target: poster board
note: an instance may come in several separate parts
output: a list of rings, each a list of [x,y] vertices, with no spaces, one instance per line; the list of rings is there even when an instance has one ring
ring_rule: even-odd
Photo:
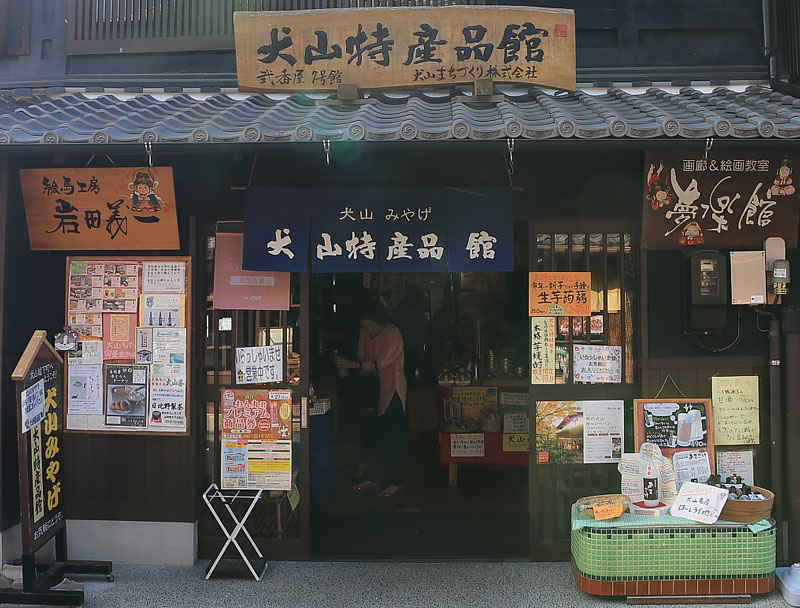
[[[32,555],[65,526],[64,501],[63,443],[62,438],[64,416],[63,403],[63,360],[48,341],[44,330],[36,330],[12,374],[12,379],[16,382],[20,500],[23,554]],[[41,409],[42,417],[36,416],[33,420],[38,419],[27,431],[23,432],[24,404],[29,413]]]
[[[191,377],[191,258],[179,256],[108,256],[99,257],[73,256],[66,259],[66,324],[77,321],[87,323],[76,327],[82,353],[68,354],[65,374],[65,432],[186,436],[190,431]]]
[[[222,417],[220,486],[224,489],[249,490],[292,490],[292,389],[236,389],[222,388],[221,393],[221,413]]]
[[[658,445],[664,456],[671,459],[675,453],[703,451],[708,453],[708,460],[712,473],[715,471],[714,424],[711,399],[634,399],[634,436],[636,451],[646,442]],[[699,414],[690,414],[695,410]]]

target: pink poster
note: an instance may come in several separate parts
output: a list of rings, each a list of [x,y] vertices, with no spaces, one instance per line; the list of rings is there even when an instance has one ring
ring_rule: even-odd
[[[135,344],[136,314],[125,314],[103,313],[103,360],[131,360],[135,358]]]
[[[214,278],[214,309],[251,310],[289,310],[290,296],[290,274],[282,272],[256,271],[242,270],[242,255],[243,233],[217,233],[216,244]]]

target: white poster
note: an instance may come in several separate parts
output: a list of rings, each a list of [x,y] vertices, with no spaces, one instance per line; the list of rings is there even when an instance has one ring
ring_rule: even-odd
[[[142,293],[185,293],[186,289],[185,282],[186,267],[184,261],[165,261],[161,262],[144,262],[142,273]]]
[[[247,486],[276,490],[290,490],[292,482],[292,444],[291,440],[268,441],[264,440],[248,440],[247,445]]]
[[[283,345],[278,345],[269,346],[236,348],[235,360],[236,382],[240,384],[254,384],[270,382],[283,382]]]
[[[503,433],[529,433],[530,426],[527,412],[523,413],[513,413],[505,414],[503,418]]]
[[[136,363],[153,363],[153,327],[136,327]]]
[[[184,318],[185,296],[181,294],[145,294],[140,296],[141,300],[139,322],[139,327],[165,327],[170,328],[185,327]]]
[[[103,362],[103,341],[100,339],[91,340],[83,339],[78,339],[76,350],[68,351],[68,361],[70,365],[101,365]]]
[[[555,384],[555,364],[556,360],[555,353],[556,317],[531,317],[531,384]]]
[[[22,391],[21,397],[22,423],[22,434],[26,433],[43,419],[45,411],[44,380],[43,378],[28,388]]]
[[[584,423],[583,427],[584,455],[584,464],[618,462],[622,455],[624,427],[624,401],[610,401],[581,401],[582,406]]]
[[[728,479],[737,476],[742,478],[744,484],[753,485],[756,483],[754,476],[753,451],[749,449],[745,450],[718,450],[716,452],[717,473],[720,477],[723,483],[735,483],[732,481],[728,482]]]
[[[162,328],[154,327],[152,330],[152,363],[181,364],[186,364],[186,328]]]
[[[621,346],[573,345],[574,359],[573,377],[575,382],[600,383],[621,383]]]
[[[153,363],[150,384],[150,402],[148,428],[155,431],[186,431],[186,398],[187,390],[185,364]]]
[[[692,481],[704,483],[711,474],[711,468],[709,458],[709,454],[707,450],[692,450],[688,451],[675,452],[672,458],[673,466],[677,479],[677,485],[679,490],[685,481]]]
[[[67,406],[69,416],[85,414],[103,415],[103,374],[102,365],[73,365],[68,365]]]
[[[670,515],[707,524],[713,524],[718,518],[728,498],[728,489],[720,488],[703,484],[687,481],[682,486],[675,501],[670,510]]]
[[[450,435],[451,442],[450,451],[451,457],[483,457],[485,453],[484,435],[481,433],[454,433]]]

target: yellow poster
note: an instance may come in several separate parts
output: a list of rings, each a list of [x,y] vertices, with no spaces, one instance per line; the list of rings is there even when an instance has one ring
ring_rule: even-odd
[[[503,452],[530,452],[530,433],[503,433]]]
[[[480,418],[483,409],[487,406],[497,407],[497,387],[470,387],[453,387],[451,400],[457,401],[461,403],[462,418]]]
[[[757,376],[736,376],[734,377],[712,377],[712,403],[714,418],[714,444],[719,445],[736,445],[759,444],[759,385]]]

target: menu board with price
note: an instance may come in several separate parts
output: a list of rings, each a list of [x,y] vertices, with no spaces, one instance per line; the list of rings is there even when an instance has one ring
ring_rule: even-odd
[[[714,455],[713,415],[710,399],[638,399],[633,401],[635,422],[634,428],[635,442],[637,450],[644,442],[657,445],[665,456],[670,457],[677,452],[692,451],[708,451],[708,461],[713,469],[715,460]]]

